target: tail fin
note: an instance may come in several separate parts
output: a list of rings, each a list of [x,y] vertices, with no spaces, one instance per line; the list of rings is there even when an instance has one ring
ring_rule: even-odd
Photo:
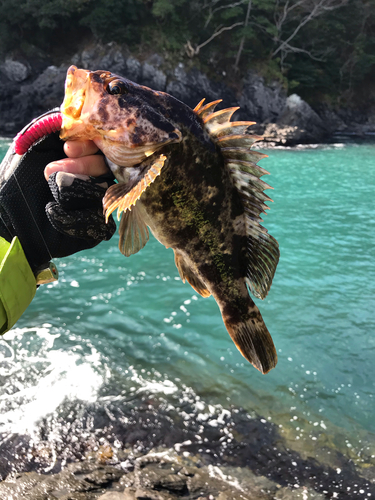
[[[226,327],[230,335],[236,346],[244,357],[256,368],[264,375],[277,365],[277,356],[275,347],[271,336],[256,305],[251,300],[251,306],[245,320],[241,322],[235,321],[230,317],[223,314],[223,319]]]

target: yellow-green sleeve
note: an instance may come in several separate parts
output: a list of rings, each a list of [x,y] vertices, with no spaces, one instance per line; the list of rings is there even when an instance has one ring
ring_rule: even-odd
[[[17,237],[14,237],[11,243],[0,237],[0,335],[9,330],[18,320],[31,302],[36,292],[36,281],[24,253],[21,245]]]

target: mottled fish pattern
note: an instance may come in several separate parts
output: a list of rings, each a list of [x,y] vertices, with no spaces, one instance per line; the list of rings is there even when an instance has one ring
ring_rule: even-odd
[[[251,146],[259,137],[245,133],[251,122],[232,122],[231,117],[238,108],[225,109],[215,112],[215,106],[221,101],[205,104],[203,99],[194,110],[166,93],[152,90],[106,71],[86,71],[73,66],[68,70],[64,101],[61,108],[63,119],[61,137],[66,140],[92,139],[105,154],[118,183],[108,190],[103,202],[107,218],[117,207],[118,217],[122,214],[120,226],[120,251],[128,256],[140,250],[149,239],[148,227],[163,246],[174,249],[175,262],[182,280],[187,280],[194,289],[204,297],[213,295],[219,307],[226,327],[235,344],[245,358],[264,374],[277,364],[276,350],[258,308],[250,298],[248,288],[256,297],[264,298],[269,291],[279,258],[278,243],[261,224],[260,214],[267,208],[266,201],[272,201],[263,191],[270,188],[260,177],[268,173],[256,164],[265,155],[251,150]]]

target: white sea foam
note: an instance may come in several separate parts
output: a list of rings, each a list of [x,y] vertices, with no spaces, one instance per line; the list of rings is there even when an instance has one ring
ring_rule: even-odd
[[[161,380],[150,379],[148,380],[142,377],[133,367],[129,368],[132,373],[131,380],[139,385],[138,392],[148,391],[154,394],[160,393],[168,395],[177,392],[178,388],[176,384],[171,381],[167,379]]]
[[[298,144],[291,146],[287,146],[281,145],[275,142],[266,143],[268,142],[262,142],[257,144],[258,148],[262,150],[289,150],[293,151],[308,150],[317,150],[317,149],[321,150],[340,149],[344,148],[348,145],[344,143],[326,143],[304,144]]]
[[[50,325],[36,328],[16,328],[7,333],[1,341],[1,347],[0,356],[3,355],[0,366],[1,374],[4,380],[0,397],[0,431],[8,433],[25,433],[32,434],[36,431],[39,421],[44,417],[55,412],[65,399],[73,400],[77,399],[89,402],[96,401],[98,391],[108,373],[101,373],[94,367],[99,365],[98,352],[92,346],[90,355],[83,357],[80,351],[76,352],[54,348],[55,340],[61,335],[51,333]],[[38,349],[32,352],[22,346],[22,342],[30,335],[38,336]]]

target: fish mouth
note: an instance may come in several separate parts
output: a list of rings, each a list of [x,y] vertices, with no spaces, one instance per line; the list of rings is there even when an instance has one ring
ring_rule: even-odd
[[[82,112],[86,97],[86,90],[90,72],[87,70],[79,69],[73,65],[68,68],[65,84],[65,97],[60,109],[62,116],[62,124],[60,138],[64,140],[75,138],[80,132],[80,125],[83,125]]]

